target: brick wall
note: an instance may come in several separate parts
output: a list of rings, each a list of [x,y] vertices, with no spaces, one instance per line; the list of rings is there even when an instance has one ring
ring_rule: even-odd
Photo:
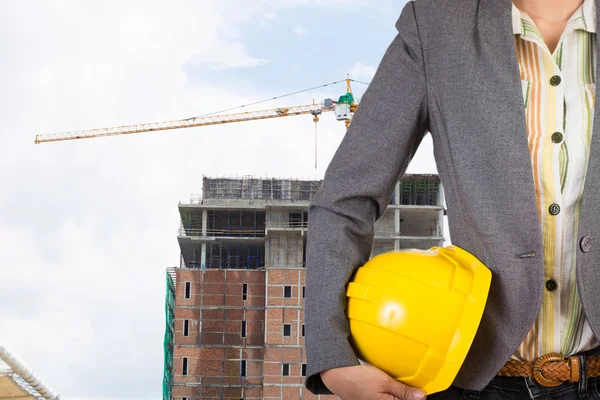
[[[199,270],[183,269],[177,270],[174,363],[174,382],[173,395],[175,400],[224,399],[335,399],[335,396],[315,396],[303,388],[304,377],[302,372],[306,359],[302,329],[304,322],[303,308],[304,304],[303,290],[305,272],[304,268],[286,269],[269,268],[265,270]],[[187,375],[182,375],[184,357],[187,361]],[[242,376],[242,362],[245,362],[245,376]],[[245,333],[241,329],[245,321]]]
[[[175,316],[174,379],[173,397],[178,400],[185,397],[189,400],[230,398],[263,399],[262,386],[263,381],[265,298],[265,271],[217,270],[194,270],[182,269],[177,271],[176,305]],[[187,375],[183,375],[184,357],[187,364]],[[242,363],[244,363],[244,376],[242,376]]]

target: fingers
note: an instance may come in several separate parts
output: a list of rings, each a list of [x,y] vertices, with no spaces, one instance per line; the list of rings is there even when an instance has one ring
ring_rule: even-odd
[[[421,400],[425,399],[425,392],[419,389],[408,386],[391,379],[386,388],[386,390],[397,398],[403,400]]]

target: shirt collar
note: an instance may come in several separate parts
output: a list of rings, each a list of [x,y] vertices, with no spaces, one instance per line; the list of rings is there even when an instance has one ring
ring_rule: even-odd
[[[583,4],[573,15],[569,21],[565,30],[569,29],[571,31],[579,29],[594,33],[596,32],[596,8],[594,0],[584,0]],[[512,3],[512,21],[513,33],[523,36],[525,33],[525,29],[524,25],[526,22],[533,24],[532,19],[525,13],[520,10]]]

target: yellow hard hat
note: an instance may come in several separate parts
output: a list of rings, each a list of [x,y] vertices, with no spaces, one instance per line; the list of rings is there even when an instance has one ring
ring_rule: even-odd
[[[348,302],[346,311],[350,326],[352,344],[359,358],[384,371],[402,383],[419,388],[430,394],[447,389],[453,382],[467,354],[479,325],[487,298],[491,281],[491,271],[474,256],[457,246],[449,246],[444,248],[434,247],[428,250],[413,249],[389,252],[374,257],[358,269],[347,289]]]

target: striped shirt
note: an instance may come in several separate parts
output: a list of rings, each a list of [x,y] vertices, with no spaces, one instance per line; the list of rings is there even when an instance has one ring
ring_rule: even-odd
[[[524,341],[514,354],[514,358],[531,361],[544,354],[554,352],[570,355],[599,345],[588,324],[581,305],[576,283],[576,261],[578,222],[591,140],[595,90],[596,40],[596,13],[594,0],[586,0],[569,21],[554,52],[551,54],[533,20],[513,5],[512,19],[523,91],[528,142],[531,157],[538,210],[543,236],[546,286],[539,316]]]

